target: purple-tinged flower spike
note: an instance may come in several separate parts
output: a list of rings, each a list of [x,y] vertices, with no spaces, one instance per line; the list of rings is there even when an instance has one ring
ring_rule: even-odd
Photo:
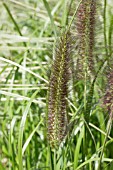
[[[70,66],[71,62],[71,42],[70,33],[68,32],[64,33],[63,33],[61,37],[57,40],[57,43],[55,51],[55,57],[51,72],[49,87],[48,106],[48,121],[47,125],[48,131],[48,138],[50,145],[52,148],[56,148],[63,140],[65,135],[66,130],[67,118],[67,99],[66,99],[68,96],[68,85],[70,78],[71,70]]]
[[[94,66],[93,59],[93,52],[94,46],[95,24],[96,6],[96,0],[83,0],[79,7],[77,14],[77,23],[76,27],[77,29],[78,44],[79,52],[78,50],[79,55],[78,58],[78,62],[77,66],[78,66],[77,70],[78,78],[80,78],[84,77],[84,71],[86,68],[87,67],[89,71],[92,71],[93,69],[93,64]]]
[[[89,66],[90,70],[93,69],[93,64],[94,66],[93,59],[93,52],[95,41],[95,30],[96,16],[96,0],[91,0],[90,8],[89,17],[89,56],[88,54],[89,60]]]
[[[111,115],[113,111],[113,70],[111,70],[108,75],[108,77],[107,75],[108,79],[106,91],[104,98],[104,102],[103,102],[107,110]]]

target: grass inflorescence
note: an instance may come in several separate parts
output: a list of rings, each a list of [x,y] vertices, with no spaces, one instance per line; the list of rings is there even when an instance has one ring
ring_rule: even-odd
[[[64,138],[66,130],[67,120],[67,99],[66,99],[68,96],[68,89],[71,71],[71,36],[69,31],[65,32],[64,32],[60,38],[58,38],[55,49],[55,57],[51,72],[49,89],[48,104],[48,136],[50,144],[53,147],[58,146],[60,143]]]
[[[107,85],[104,97],[104,102],[103,102],[105,107],[106,107],[107,110],[110,115],[112,115],[113,105],[113,70],[111,69],[109,69],[109,71],[107,75]]]
[[[93,51],[95,43],[95,31],[96,13],[96,1],[94,0],[89,0],[85,1],[85,0],[80,4],[77,14],[77,17],[76,22],[77,22],[75,26],[77,31],[78,47],[78,54],[77,69],[77,76],[79,79],[84,78],[84,74],[86,71],[86,70],[91,72],[93,71],[94,63],[94,58]]]

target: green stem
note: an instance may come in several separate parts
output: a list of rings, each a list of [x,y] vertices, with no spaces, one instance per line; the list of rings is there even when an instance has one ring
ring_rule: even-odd
[[[76,9],[70,22],[67,30],[70,30],[70,28],[75,17],[75,15],[76,15],[80,5],[83,0],[81,0],[78,5]]]
[[[54,33],[55,37],[57,37],[56,28],[55,24],[54,23],[53,17],[52,17],[50,8],[48,2],[45,0],[43,0],[43,2],[48,13],[51,23]]]
[[[70,13],[71,7],[74,0],[71,0],[68,8],[67,15],[66,25],[68,25],[69,21],[69,17],[68,17]]]
[[[48,165],[50,169],[50,170],[54,170],[53,163],[53,161],[51,149],[49,145],[48,144],[49,155],[50,161]]]
[[[83,143],[83,147],[82,158],[82,162],[85,162],[85,154],[86,150],[85,152],[86,148],[86,136],[85,131],[86,133],[85,122],[83,126],[84,126],[84,132]],[[82,169],[84,170],[84,168]]]
[[[56,148],[54,151],[54,170],[58,170],[56,168]]]

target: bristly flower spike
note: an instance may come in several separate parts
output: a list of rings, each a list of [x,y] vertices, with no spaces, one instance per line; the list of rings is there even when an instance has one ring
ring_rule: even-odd
[[[109,70],[108,77],[107,75],[108,79],[106,92],[104,98],[104,104],[107,110],[112,117],[113,115],[112,116],[113,110],[113,68],[110,72]]]
[[[71,74],[71,70],[70,66],[71,60],[71,47],[70,43],[71,39],[70,32],[68,31],[66,32],[64,32],[61,37],[57,40],[57,43],[55,49],[55,57],[54,62],[52,68],[49,85],[48,105],[48,121],[47,125],[48,129],[48,138],[50,145],[52,148],[56,148],[63,140],[65,136],[67,120],[67,99],[66,99],[68,96],[68,86]]]
[[[77,35],[79,42],[78,46],[79,48],[79,55],[78,59],[77,70],[78,78],[82,78],[83,76],[84,69],[88,68],[89,71],[92,71],[93,69],[93,58],[94,40],[95,30],[95,26],[96,4],[96,0],[83,0],[79,7],[77,14],[77,22],[76,26],[77,30]]]

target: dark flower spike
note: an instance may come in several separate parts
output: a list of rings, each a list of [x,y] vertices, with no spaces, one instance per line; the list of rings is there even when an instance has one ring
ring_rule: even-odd
[[[90,8],[89,17],[89,65],[90,69],[93,68],[93,52],[95,40],[94,36],[95,38],[95,26],[96,16],[95,18],[96,12],[96,0],[91,0]]]
[[[70,55],[71,53],[71,37],[69,31],[66,32],[62,34],[62,35],[57,41],[55,52],[55,57],[54,62],[52,68],[50,79],[49,87],[48,104],[48,125],[47,123],[48,131],[48,137],[50,145],[53,149],[53,147],[56,148],[63,140],[65,136],[67,120],[67,102],[66,98],[68,97],[68,84],[70,79],[71,73],[71,67],[70,69],[71,59]]]
[[[112,111],[113,107],[113,69],[109,71],[108,75],[108,79],[106,91],[104,98],[104,104],[108,112],[112,115],[113,109]]]
[[[93,70],[93,54],[94,42],[94,38],[95,32],[94,34],[95,27],[95,23],[96,5],[96,0],[83,0],[79,7],[77,14],[77,27],[76,25],[77,30],[77,34],[79,42],[78,46],[79,48],[78,64],[77,63],[78,68],[77,69],[78,78],[83,78],[84,76],[84,71],[86,68],[87,67],[89,72]]]

